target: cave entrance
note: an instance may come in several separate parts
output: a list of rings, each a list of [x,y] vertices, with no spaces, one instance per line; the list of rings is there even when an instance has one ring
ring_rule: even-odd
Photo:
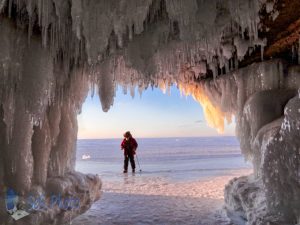
[[[88,96],[82,108],[82,112],[78,117],[78,133],[76,170],[85,173],[99,174],[103,184],[103,196],[94,206],[94,210],[90,210],[73,221],[73,225],[85,222],[94,217],[108,224],[112,221],[116,223],[129,220],[133,225],[148,220],[154,223],[153,219],[157,218],[157,222],[164,222],[168,224],[174,219],[181,217],[185,218],[185,213],[192,210],[196,210],[199,217],[215,212],[211,209],[222,202],[224,186],[232,177],[242,171],[247,170],[250,166],[245,163],[240,151],[238,142],[234,136],[235,123],[225,126],[224,134],[220,134],[214,129],[209,127],[205,121],[202,106],[191,96],[181,96],[180,92],[176,86],[171,86],[169,95],[156,88],[143,91],[141,99],[136,89],[134,99],[129,94],[124,95],[122,88],[118,87],[112,108],[106,113],[102,112],[99,99],[96,95],[92,98]],[[122,135],[126,130],[130,130],[139,145],[137,152],[140,169],[136,159],[137,172],[132,174],[130,164],[127,174],[123,174],[123,155],[120,149]],[[186,203],[184,208],[180,206],[173,208],[174,204],[179,204],[180,200]],[[207,210],[200,210],[201,206],[209,204]],[[168,209],[172,210],[172,214],[165,218]],[[136,209],[134,214],[130,213],[130,208]]]
[[[234,169],[239,166],[243,167],[243,162],[239,147],[239,144],[235,137],[235,122],[225,124],[225,128],[223,134],[207,125],[202,106],[191,96],[186,96],[179,90],[177,86],[173,85],[168,91],[163,91],[158,88],[149,88],[139,95],[137,88],[129,94],[120,86],[118,86],[113,106],[108,112],[102,112],[101,105],[98,94],[92,96],[91,91],[82,106],[82,111],[78,116],[78,135],[76,157],[77,170],[86,173],[92,173],[105,174],[105,172],[118,173],[122,172],[123,162],[123,155],[120,149],[120,145],[123,135],[126,131],[130,131],[139,144],[138,151],[143,170],[146,165],[148,172],[160,172],[159,165],[154,165],[162,160],[172,161],[179,164],[190,157],[195,159],[201,159],[207,157],[217,158],[222,155],[227,157],[231,154],[240,156],[239,163],[232,165]],[[173,171],[174,168],[169,168],[163,165],[166,171]],[[231,168],[231,161],[227,160],[227,168]],[[191,164],[187,166],[191,169]],[[181,166],[183,170],[185,166]]]

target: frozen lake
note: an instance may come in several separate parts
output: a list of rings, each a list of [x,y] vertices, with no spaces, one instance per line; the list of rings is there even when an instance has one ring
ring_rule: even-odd
[[[197,224],[202,225],[230,224],[224,214],[223,205],[223,190],[226,183],[233,177],[251,173],[251,167],[241,156],[237,140],[233,137],[212,137],[208,138],[174,138],[152,139],[137,139],[139,144],[138,155],[141,166],[142,172],[122,174],[123,156],[119,146],[121,141],[116,139],[110,140],[78,140],[76,170],[86,173],[98,173],[103,183],[103,194],[101,199],[93,205],[89,211],[75,219],[71,224],[97,224],[101,225],[120,224]],[[82,160],[82,155],[89,155],[90,159]]]

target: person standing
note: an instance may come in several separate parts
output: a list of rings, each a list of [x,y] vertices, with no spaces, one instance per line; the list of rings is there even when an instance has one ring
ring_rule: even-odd
[[[123,134],[124,138],[121,144],[121,150],[125,151],[124,152],[124,169],[123,173],[127,173],[128,169],[128,162],[130,159],[130,162],[133,174],[135,171],[135,163],[134,156],[136,152],[138,145],[136,141],[132,136],[130,132],[131,131],[128,131]]]

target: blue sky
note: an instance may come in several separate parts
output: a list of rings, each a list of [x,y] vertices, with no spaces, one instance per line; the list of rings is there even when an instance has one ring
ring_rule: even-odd
[[[118,88],[114,102],[114,104],[107,113],[103,112],[100,103],[98,95],[93,96],[95,97],[88,96],[82,108],[82,112],[78,117],[78,123],[79,127],[78,136],[79,139],[110,138],[122,138],[122,134],[129,129],[135,137],[186,137],[209,136],[216,136],[221,135],[214,129],[209,127],[206,123],[201,105],[194,100],[191,96],[181,96],[179,91],[175,85],[171,89],[171,95],[165,94],[159,89],[153,89],[149,88],[143,92],[141,98],[136,90],[135,98],[131,97],[129,93],[125,96],[121,87]],[[225,131],[223,135],[234,135],[234,124],[225,127]]]

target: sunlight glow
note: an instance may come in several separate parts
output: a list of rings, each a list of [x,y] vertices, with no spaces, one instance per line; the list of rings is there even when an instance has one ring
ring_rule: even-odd
[[[209,126],[213,128],[217,129],[218,132],[222,134],[224,133],[225,122],[225,118],[228,124],[231,124],[233,115],[229,113],[225,113],[221,111],[219,107],[214,105],[202,89],[197,85],[189,84],[185,85],[179,84],[179,88],[181,92],[185,95],[191,95],[198,102],[199,102],[203,109],[205,118]]]

